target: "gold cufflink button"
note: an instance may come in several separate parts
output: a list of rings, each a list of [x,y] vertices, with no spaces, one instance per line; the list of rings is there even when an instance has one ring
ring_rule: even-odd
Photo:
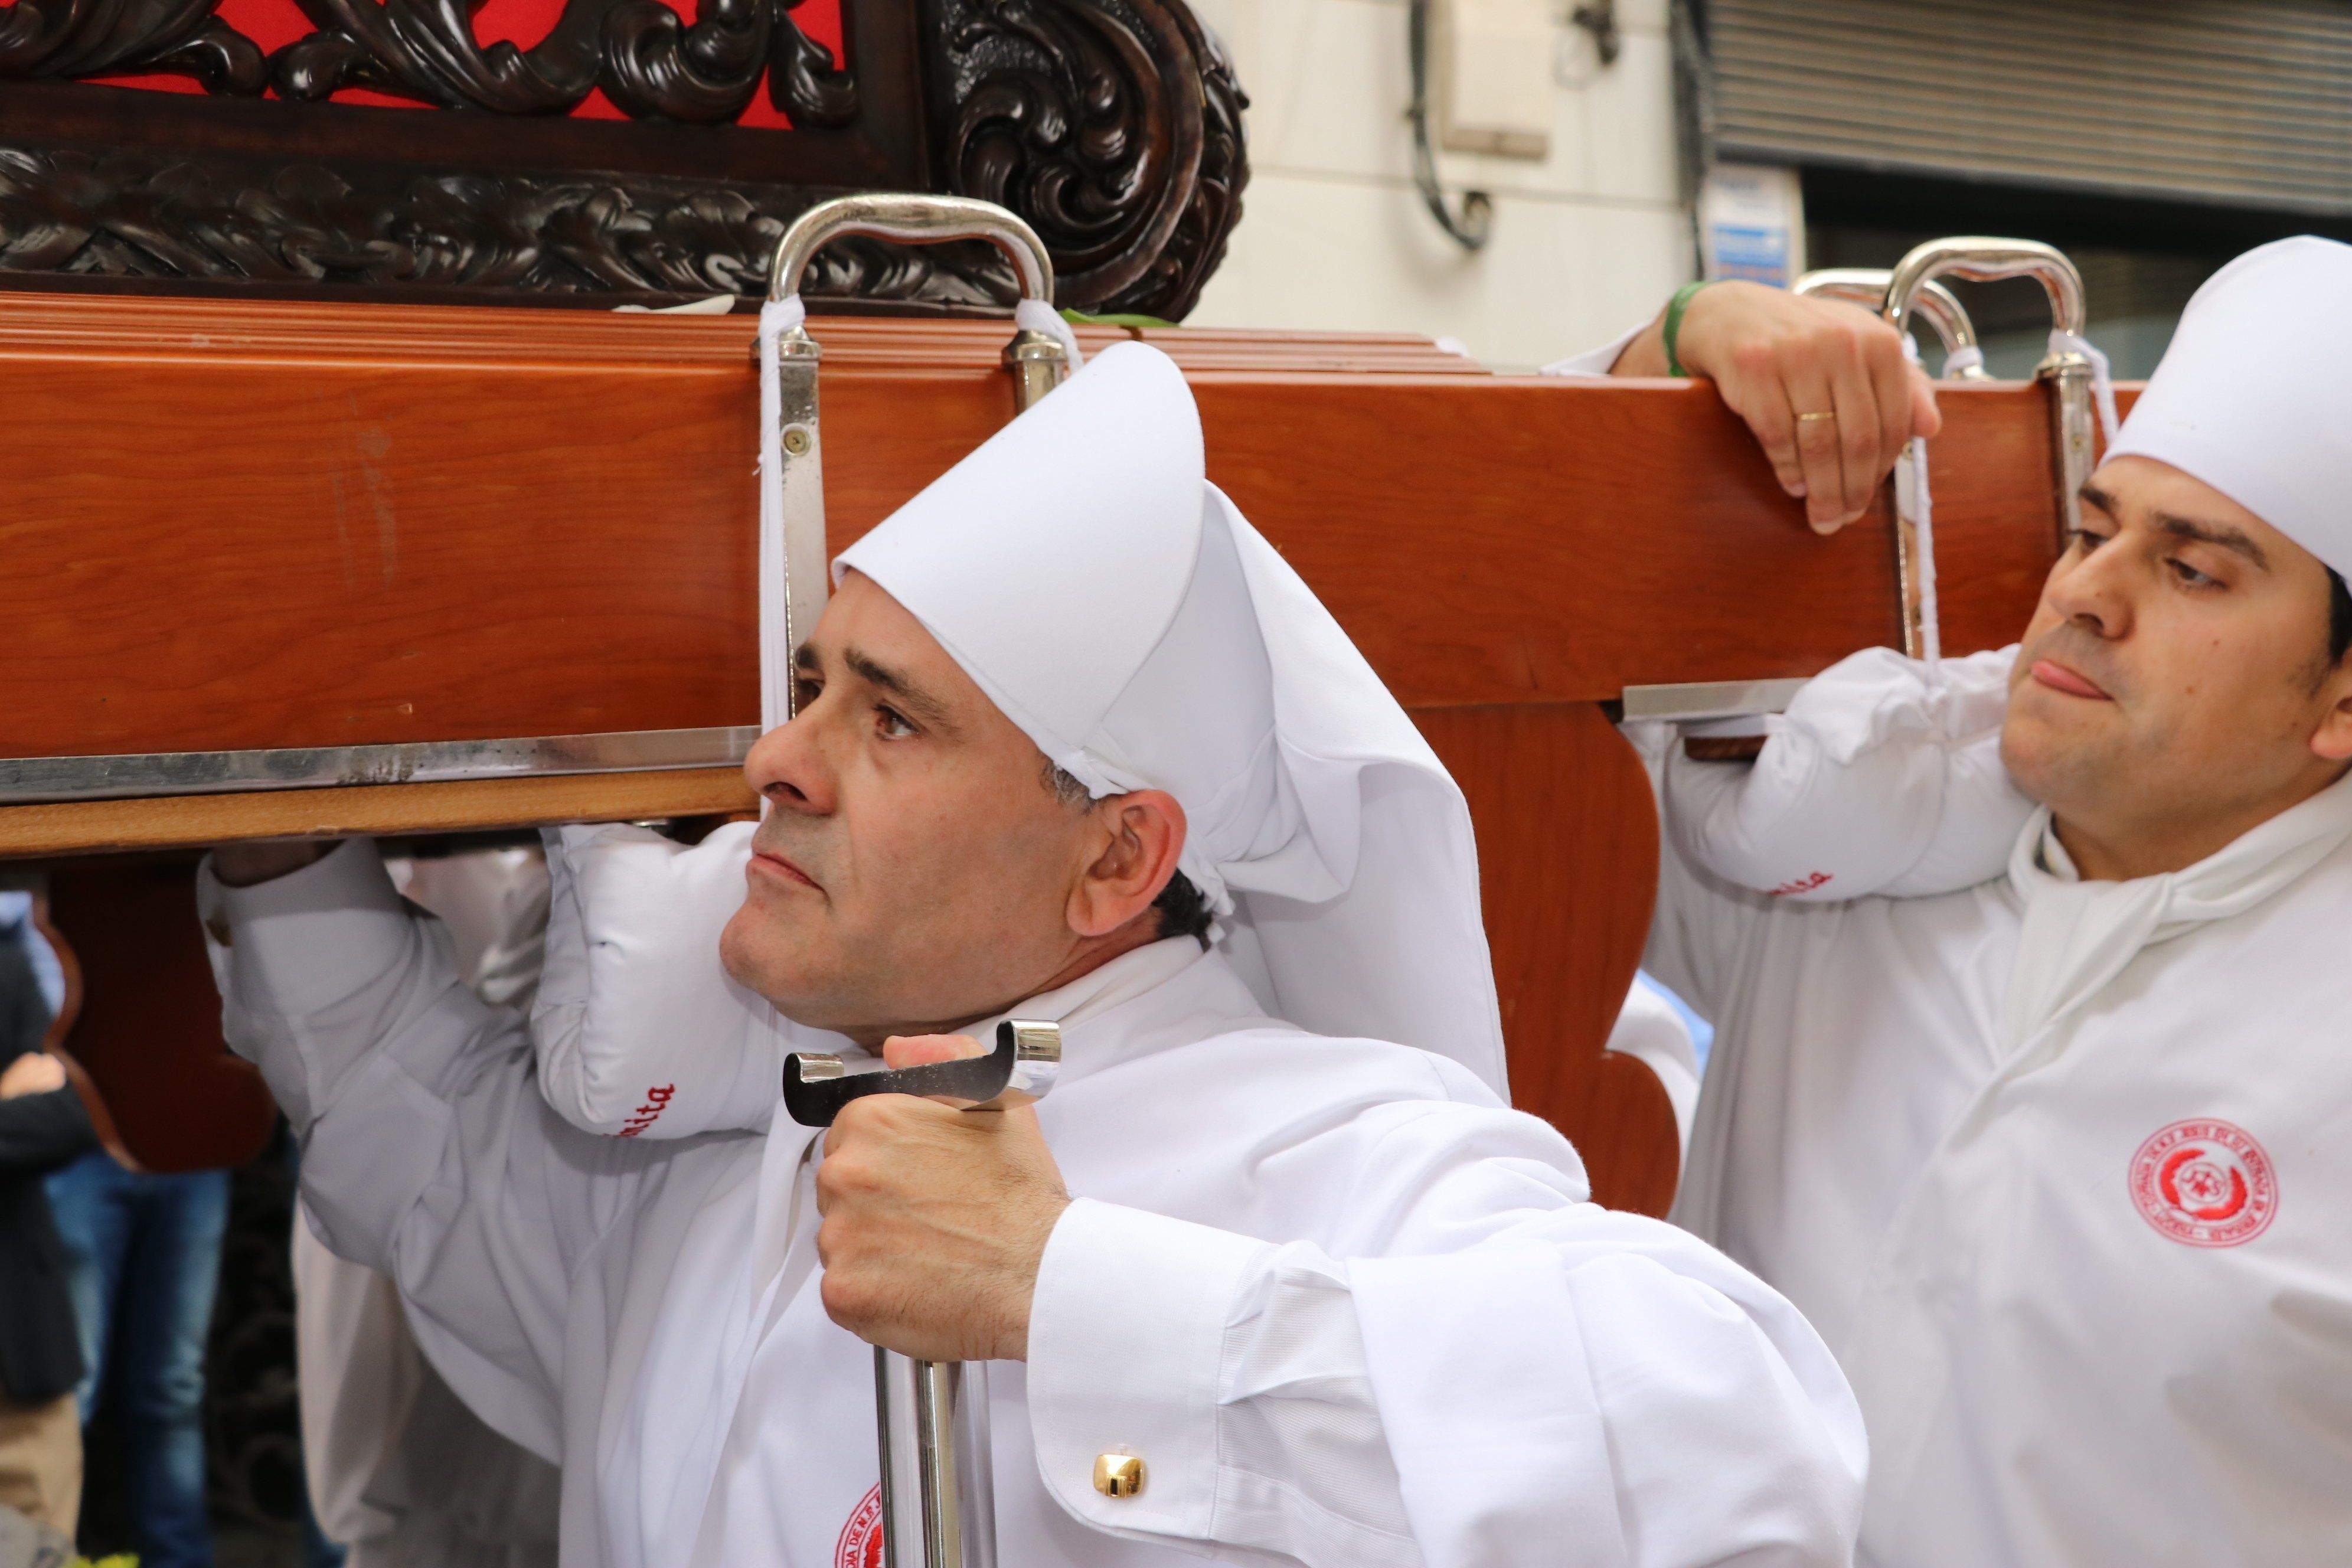
[[[1120,1453],[1105,1453],[1097,1456],[1094,1468],[1094,1485],[1098,1491],[1109,1498],[1123,1499],[1139,1494],[1146,1483],[1147,1472],[1143,1459],[1134,1455]]]

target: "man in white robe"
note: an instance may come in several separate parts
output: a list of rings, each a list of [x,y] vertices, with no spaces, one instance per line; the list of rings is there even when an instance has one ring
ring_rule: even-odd
[[[1062,1024],[1062,1078],[1037,1110],[977,1117],[899,1096],[858,1100],[823,1142],[793,1122],[676,1139],[593,1136],[561,1119],[541,1094],[524,1021],[458,984],[441,933],[397,898],[364,841],[322,858],[224,851],[201,888],[224,967],[228,1037],[259,1064],[305,1139],[304,1200],[329,1244],[394,1279],[418,1340],[447,1382],[498,1429],[563,1465],[562,1561],[573,1568],[874,1563],[877,1468],[869,1341],[908,1353],[991,1360],[997,1520],[1006,1562],[1138,1566],[1190,1558],[1360,1565],[1837,1563],[1847,1560],[1864,1458],[1851,1398],[1818,1340],[1784,1301],[1701,1244],[1664,1224],[1595,1208],[1573,1149],[1503,1100],[1500,1030],[1462,796],[1324,608],[1203,476],[1198,420],[1179,373],[1153,350],[1108,352],[846,553],[836,595],[800,657],[802,710],[756,746],[746,771],[770,804],[723,945],[733,979],[777,1005],[783,1039],[904,1062],[963,1048],[1011,1013]],[[1103,1456],[1140,1459],[1139,1490],[1097,1489]]]
[[[1697,826],[1720,796],[1725,763],[1693,763],[1656,735],[1668,852],[1646,963],[1717,1027],[1677,1218],[1788,1292],[1835,1349],[1863,1403],[1874,1458],[1860,1556],[1878,1568],[2224,1563],[2279,1568],[2352,1562],[2352,1149],[2342,1129],[2352,1089],[2345,942],[2352,926],[2352,402],[2351,247],[2306,237],[2257,248],[2218,273],[2193,300],[2162,364],[2084,493],[2083,527],[2053,568],[2015,662],[2000,749],[2016,784],[2039,805],[2021,834],[1983,787],[1948,792],[2012,825],[2006,874],[1943,896],[1810,902],[1736,887],[1708,870]],[[1870,799],[1765,816],[1879,845]],[[1935,807],[1937,769],[1878,770]],[[1906,744],[1933,730],[1925,720],[1883,726]],[[1876,801],[1890,822],[1920,802]]]

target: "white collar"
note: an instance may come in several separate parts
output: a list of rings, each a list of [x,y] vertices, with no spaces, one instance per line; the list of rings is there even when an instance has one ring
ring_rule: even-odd
[[[982,1030],[992,1030],[1000,1019],[1014,1016],[1076,1026],[1158,986],[1200,960],[1204,950],[1191,937],[1164,938],[1122,953],[1062,986],[1039,994],[985,1022]]]
[[[1061,1024],[1066,1056],[1056,1080],[1063,1083],[1106,1067],[1133,1053],[1129,1048],[1150,1049],[1131,1037],[1161,1034],[1151,1025],[1170,1021],[1170,1010],[1191,1016],[1205,1005],[1215,1013],[1255,1008],[1255,1000],[1213,951],[1204,951],[1197,941],[1188,937],[1164,939],[1126,952],[1062,986],[1029,999],[964,1031],[986,1046],[1000,1023],[1013,1017]],[[1171,983],[1195,973],[1206,979],[1211,969],[1229,979],[1225,996],[1198,994],[1199,987],[1181,987],[1182,997],[1170,994]],[[1152,997],[1166,997],[1164,1007],[1145,1005]]]
[[[2000,1016],[2002,1058],[2012,1060],[2061,1017],[2098,993],[2142,951],[2211,922],[2255,909],[2300,879],[2352,837],[2352,773],[2316,795],[2252,829],[2211,856],[2177,871],[2124,881],[2084,881],[2059,842],[2048,807],[2038,811],[2012,854],[2010,876],[2024,909],[2020,947]]]
[[[2309,870],[2352,834],[2352,772],[2322,791],[2253,827],[2206,858],[2175,871],[2118,883],[2085,883],[2059,839],[2052,812],[2045,806],[2037,811],[2012,854],[2010,876],[2027,902],[2060,886],[2094,889],[2137,889],[2160,898],[2168,923],[2197,923],[2242,912],[2263,901]]]

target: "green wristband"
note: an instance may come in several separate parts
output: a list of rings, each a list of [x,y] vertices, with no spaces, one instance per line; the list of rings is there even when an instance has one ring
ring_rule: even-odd
[[[1710,285],[1715,279],[1702,279],[1686,283],[1674,293],[1665,310],[1662,336],[1669,375],[1679,378],[1688,375],[1678,356],[1678,338],[1683,318],[1688,306],[1696,294]]]

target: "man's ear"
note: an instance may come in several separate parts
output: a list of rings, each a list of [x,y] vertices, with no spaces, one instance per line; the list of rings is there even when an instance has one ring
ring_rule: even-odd
[[[1175,874],[1189,828],[1183,809],[1172,795],[1159,790],[1144,790],[1100,799],[1091,805],[1095,830],[1089,839],[1096,851],[1071,890],[1066,913],[1070,927],[1080,937],[1096,938],[1110,935],[1147,910]]]
[[[2321,693],[2331,701],[2309,743],[2315,754],[2330,763],[2352,762],[2352,655],[2326,677]]]

